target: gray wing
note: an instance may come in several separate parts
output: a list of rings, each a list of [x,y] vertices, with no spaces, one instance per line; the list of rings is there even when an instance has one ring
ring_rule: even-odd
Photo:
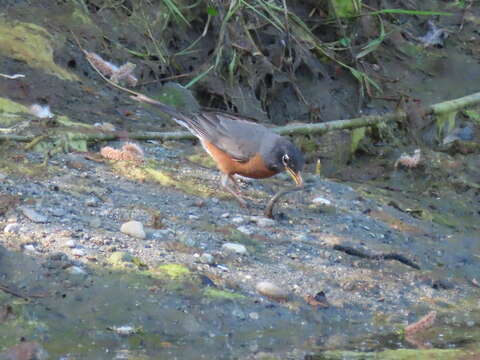
[[[174,119],[179,123],[186,127],[198,137],[211,143],[230,155],[238,161],[247,161],[259,151],[263,141],[265,140],[265,135],[269,136],[277,137],[277,135],[266,128],[262,125],[247,121],[233,115],[226,113],[205,112]]]

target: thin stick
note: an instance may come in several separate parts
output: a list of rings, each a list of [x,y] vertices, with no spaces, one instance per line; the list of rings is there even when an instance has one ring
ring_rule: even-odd
[[[20,298],[29,302],[30,298],[17,292],[2,284],[0,284],[0,290],[1,290],[9,294]]]
[[[287,188],[279,191],[271,198],[266,207],[264,211],[264,216],[270,218],[274,218],[273,214],[273,210],[274,206],[279,200],[282,197],[289,193],[290,193],[307,189],[311,188],[309,187],[311,186],[305,187],[306,186],[300,187],[296,186],[296,187]]]

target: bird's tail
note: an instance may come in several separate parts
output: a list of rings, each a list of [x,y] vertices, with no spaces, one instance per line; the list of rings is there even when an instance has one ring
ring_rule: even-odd
[[[157,108],[164,113],[171,116],[172,119],[178,124],[184,127],[194,134],[194,135],[199,136],[201,132],[201,128],[195,118],[187,116],[180,111],[170,106],[155,100],[142,94],[138,94],[131,97],[135,100],[155,106]]]
[[[154,106],[158,108],[163,112],[173,117],[173,118],[177,118],[182,117],[182,116],[181,112],[176,109],[175,108],[155,100],[142,94],[138,94],[136,95],[131,97],[135,100],[143,103],[147,103]]]

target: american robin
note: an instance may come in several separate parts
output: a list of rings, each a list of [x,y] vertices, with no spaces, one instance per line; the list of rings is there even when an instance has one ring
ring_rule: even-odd
[[[228,113],[211,111],[193,113],[188,114],[149,98],[142,96],[139,100],[156,106],[163,112],[171,116],[173,120],[186,128],[199,139],[206,152],[213,158],[222,174],[221,179],[221,185],[238,200],[242,206],[247,206],[244,200],[237,192],[239,188],[233,175],[238,174],[250,178],[267,178],[286,170],[298,186],[304,185],[301,175],[304,165],[304,158],[302,153],[293,143],[264,126]],[[230,179],[237,191],[231,188],[228,183]]]

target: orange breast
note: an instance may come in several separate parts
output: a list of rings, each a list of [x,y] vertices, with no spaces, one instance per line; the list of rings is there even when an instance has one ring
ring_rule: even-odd
[[[237,174],[251,178],[265,178],[270,177],[278,173],[267,168],[264,161],[258,153],[256,155],[246,162],[239,162],[231,158],[232,157],[211,143],[204,141],[202,145],[216,162],[219,170],[226,174],[230,175]]]

